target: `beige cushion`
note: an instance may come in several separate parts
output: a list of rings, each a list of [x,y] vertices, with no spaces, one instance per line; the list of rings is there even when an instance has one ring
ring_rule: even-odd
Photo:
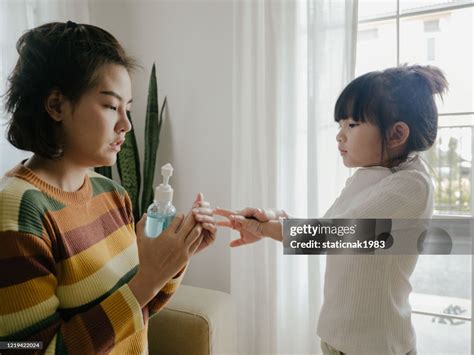
[[[195,355],[224,354],[236,354],[236,316],[235,305],[230,295],[223,292],[189,286],[181,285],[165,309],[150,319],[148,333],[150,354],[170,355],[191,354]]]

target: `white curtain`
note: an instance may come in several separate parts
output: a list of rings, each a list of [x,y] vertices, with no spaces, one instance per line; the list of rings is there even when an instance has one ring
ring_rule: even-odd
[[[18,57],[15,46],[16,42],[23,33],[27,30],[48,22],[59,21],[64,22],[68,20],[74,21],[78,23],[89,23],[89,17],[88,0],[0,0],[0,95],[3,95],[7,89],[7,78],[14,66]],[[29,157],[31,153],[18,150],[9,144],[5,138],[5,124],[7,118],[3,108],[3,99],[0,105],[0,176],[16,164],[22,159]]]
[[[302,217],[321,217],[338,195],[351,171],[344,167],[338,153],[336,141],[337,125],[333,119],[333,110],[338,94],[353,77],[355,62],[355,49],[357,25],[357,0],[338,0],[278,1],[235,1],[234,34],[234,73],[232,179],[232,207],[238,209],[249,206],[284,208],[292,215]],[[320,353],[319,340],[316,335],[316,324],[322,300],[324,257],[283,256],[281,244],[268,240],[258,243],[234,249],[231,255],[231,292],[237,304],[239,353],[244,354],[301,354]]]

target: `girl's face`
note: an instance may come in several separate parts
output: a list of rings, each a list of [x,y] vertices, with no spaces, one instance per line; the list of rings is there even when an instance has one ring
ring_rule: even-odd
[[[62,121],[64,145],[64,158],[82,167],[112,166],[115,162],[121,145],[124,141],[125,135],[132,127],[125,112],[130,109],[131,99],[131,82],[128,72],[123,66],[112,64],[106,64],[99,72],[100,81],[95,87],[84,93],[74,107],[70,102],[66,102]]]
[[[368,122],[356,122],[350,117],[339,122],[340,130],[336,137],[338,144],[339,151],[342,156],[343,162],[346,167],[364,167],[380,165],[382,148],[381,150],[381,136],[378,127]]]

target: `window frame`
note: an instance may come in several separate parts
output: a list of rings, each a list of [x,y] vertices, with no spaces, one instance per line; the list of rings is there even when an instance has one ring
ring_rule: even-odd
[[[444,4],[433,5],[431,9],[400,11],[400,0],[395,0],[396,4],[395,14],[378,16],[370,16],[357,21],[358,25],[384,21],[395,20],[396,34],[396,65],[400,66],[400,20],[402,19],[425,15],[474,7],[474,0],[462,0],[450,5]],[[461,320],[470,322],[471,328],[471,352],[474,348],[474,338],[472,335],[472,291],[471,293],[471,317],[466,317],[435,312],[428,312],[414,309],[411,313],[427,316],[441,316],[446,319]],[[449,217],[461,218],[465,218],[469,219],[474,217],[474,193],[471,192],[470,204],[471,210],[471,216],[449,214]],[[474,112],[460,112],[445,112],[438,114],[439,117],[446,116],[470,115],[474,116]],[[473,132],[471,148],[472,150],[472,161],[474,162],[474,125],[470,125]],[[471,164],[471,190],[474,186],[474,164]],[[446,214],[435,214],[432,218],[441,218],[446,217]],[[471,287],[474,287],[474,274],[471,270]]]
[[[431,9],[404,11],[402,14],[400,8],[400,0],[392,0],[396,2],[396,14],[380,16],[371,16],[357,21],[357,24],[363,24],[386,21],[392,20],[396,19],[396,58],[397,56],[396,65],[400,66],[400,19],[414,17],[429,14],[433,14],[441,12],[457,10],[465,8],[474,8],[474,0],[460,0],[454,4],[448,5],[443,4],[433,5]],[[474,193],[471,193],[470,203],[471,211],[471,216],[452,214],[447,215],[443,214],[436,214],[433,216],[441,217],[450,216],[448,217],[465,218],[474,218]],[[437,117],[450,116],[467,116],[471,115],[474,116],[474,111],[458,111],[456,112],[447,112],[439,113]],[[472,160],[474,163],[474,124],[470,126],[473,131],[473,140],[471,145],[472,155]],[[474,164],[471,165],[471,187],[474,187]],[[446,127],[455,127],[455,125]]]

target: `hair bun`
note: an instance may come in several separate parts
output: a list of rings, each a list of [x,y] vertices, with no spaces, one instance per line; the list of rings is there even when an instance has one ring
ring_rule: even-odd
[[[438,94],[442,97],[448,89],[448,83],[446,78],[443,72],[439,68],[434,66],[430,66],[413,65],[405,67],[408,71],[408,72],[418,76],[420,78],[426,83],[430,90],[433,95]]]
[[[68,22],[67,20],[66,27],[66,28],[70,28],[73,29],[77,27],[78,26],[77,23],[69,20]]]

